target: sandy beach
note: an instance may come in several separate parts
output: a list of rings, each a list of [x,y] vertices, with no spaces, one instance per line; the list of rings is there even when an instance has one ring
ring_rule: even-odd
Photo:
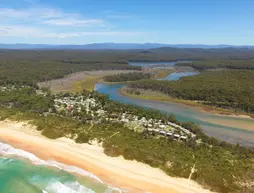
[[[32,153],[44,160],[54,160],[66,164],[79,167],[95,175],[106,183],[119,188],[129,190],[129,192],[177,193],[189,193],[200,192],[204,193],[210,191],[202,188],[199,184],[191,180],[180,178],[174,178],[167,175],[160,170],[149,166],[145,164],[134,161],[128,161],[121,157],[113,158],[108,156],[103,153],[103,149],[99,145],[77,144],[72,140],[65,138],[54,140],[43,137],[33,126],[21,122],[1,121],[0,124],[0,140],[11,145],[16,148],[22,149]]]

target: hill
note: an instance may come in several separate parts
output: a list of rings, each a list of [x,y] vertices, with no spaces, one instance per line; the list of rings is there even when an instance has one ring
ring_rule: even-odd
[[[86,50],[103,50],[107,49],[118,50],[123,50],[144,49],[151,49],[163,47],[184,48],[193,48],[212,49],[210,48],[216,49],[232,47],[239,48],[250,48],[254,49],[254,46],[247,46],[249,45],[244,46],[224,45],[214,45],[194,44],[171,44],[151,43],[143,43],[145,44],[137,43],[96,43],[92,44],[76,45],[58,45],[38,44],[26,44],[19,43],[15,44],[0,44],[0,49],[52,49],[65,49]]]

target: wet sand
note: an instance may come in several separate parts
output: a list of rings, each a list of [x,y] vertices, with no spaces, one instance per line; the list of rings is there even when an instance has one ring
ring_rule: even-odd
[[[199,120],[205,121],[211,123],[222,125],[226,127],[231,127],[229,126],[239,128],[243,130],[254,131],[254,124],[247,119],[246,120],[230,119],[231,120],[227,119],[210,118],[206,117],[208,118],[202,118]]]
[[[0,139],[16,148],[22,149],[32,153],[44,160],[52,160],[52,159],[65,164],[76,166],[94,174],[106,183],[122,189],[126,189],[130,192],[176,193],[188,193],[201,192],[199,193],[211,192],[203,188],[198,184],[191,180],[180,178],[174,178],[167,175],[159,169],[153,168],[145,164],[134,161],[125,160],[121,157],[113,158],[108,156],[103,153],[103,149],[97,145],[77,144],[73,141],[69,139],[63,138],[56,140],[52,140],[44,137],[32,126],[19,122],[2,121],[0,124]]]

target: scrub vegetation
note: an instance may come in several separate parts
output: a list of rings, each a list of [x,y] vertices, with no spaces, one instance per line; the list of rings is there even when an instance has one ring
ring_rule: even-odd
[[[184,77],[177,81],[169,81],[147,80],[138,81],[138,82],[129,83],[126,90],[132,92],[136,92],[139,90],[149,90],[163,93],[171,97],[179,99],[190,100],[198,102],[203,104],[229,109],[240,112],[254,113],[254,71],[248,70],[224,70],[222,71],[205,71],[198,75],[189,77]]]
[[[103,78],[105,80],[103,81],[110,82],[127,82],[141,80],[146,79],[150,79],[152,76],[152,74],[148,73],[137,72],[134,72],[130,73],[125,73],[114,75],[107,76]]]
[[[102,79],[103,76],[87,76],[83,79],[85,80],[79,81],[74,83],[73,87],[73,91],[74,93],[77,92],[82,92],[83,90],[90,91],[90,92],[94,90],[94,87],[97,82],[101,79]]]
[[[215,49],[191,49],[169,48],[160,48],[158,49],[152,49],[145,53],[144,50],[67,50],[0,50],[0,84],[7,83],[5,82],[11,83],[36,84],[37,82],[41,82],[49,80],[63,78],[65,75],[81,71],[104,70],[141,70],[141,67],[137,67],[128,65],[128,61],[167,61],[190,60],[195,62],[193,64],[187,63],[183,65],[192,65],[197,63],[194,61],[200,61],[198,66],[203,66],[203,64],[212,64],[217,67],[218,61],[223,61],[225,67],[232,67],[226,63],[234,63],[233,66],[244,66],[241,68],[246,68],[246,65],[253,70],[254,49],[237,49],[233,48]]]
[[[43,135],[49,138],[54,139],[61,137],[68,137],[74,140],[78,143],[89,143],[89,141],[96,140],[102,143],[106,154],[113,157],[122,155],[126,159],[139,161],[161,169],[172,176],[188,178],[191,172],[191,168],[195,167],[195,171],[191,178],[206,187],[219,192],[253,192],[254,154],[253,149],[230,144],[205,135],[199,127],[199,126],[189,122],[183,123],[179,123],[172,115],[168,116],[152,110],[140,108],[130,105],[126,105],[109,100],[105,95],[84,92],[82,96],[89,96],[101,104],[104,104],[107,113],[115,116],[127,111],[134,114],[138,114],[141,117],[151,118],[171,121],[181,125],[196,134],[198,138],[202,139],[201,143],[191,139],[185,142],[180,141],[151,134],[145,130],[141,132],[137,130],[130,129],[124,123],[103,119],[99,122],[95,114],[93,118],[88,114],[84,113],[81,120],[75,119],[73,114],[67,112],[59,114],[54,110],[54,98],[60,97],[56,95],[38,93],[37,88],[25,88],[6,91],[1,91],[0,96],[1,106],[0,110],[1,114],[1,119],[22,120],[32,120],[31,123],[37,126],[37,129],[41,131]],[[78,94],[74,95],[66,93],[63,97],[68,96],[74,98],[82,95]]]
[[[254,192],[254,149],[231,144],[205,135],[199,125],[189,122],[181,123],[175,119],[173,115],[168,115],[152,110],[110,101],[107,96],[94,92],[85,91],[77,94],[64,93],[56,95],[52,94],[46,90],[41,90],[36,86],[37,82],[60,78],[68,74],[80,71],[107,70],[119,69],[124,70],[141,70],[141,68],[128,65],[127,60],[151,61],[188,60],[253,60],[254,50],[244,49],[188,49],[163,48],[159,49],[151,49],[148,53],[141,50],[125,51],[56,51],[18,51],[0,50],[0,116],[1,120],[7,119],[20,121],[29,120],[47,137],[54,139],[61,137],[68,137],[79,143],[88,143],[95,139],[103,145],[105,153],[110,156],[118,156],[123,155],[125,159],[139,161],[161,169],[169,175],[188,178],[194,166],[195,170],[191,178],[204,186],[218,192],[236,192],[249,193]],[[243,110],[247,112],[253,112],[253,71],[247,70],[228,70],[226,71],[215,71],[205,72],[193,77],[187,77],[174,82],[150,80],[143,80],[131,83],[129,87],[137,89],[149,89],[162,92],[177,98],[202,101],[208,104]],[[116,120],[120,114],[127,113],[139,116],[137,118],[157,119],[163,122],[169,121],[185,128],[196,135],[197,139],[190,138],[185,141],[176,140],[172,138],[153,134],[147,130],[131,129],[123,123]],[[99,115],[96,106],[89,109],[80,108],[80,112],[73,112],[71,106],[64,105],[59,107],[59,112],[56,108],[56,99],[67,97],[77,100],[81,96],[100,104],[103,108],[105,117]]]
[[[177,66],[189,66],[194,68],[198,70],[216,69],[220,68],[235,69],[241,69],[250,70],[254,70],[254,59],[250,59],[252,60],[217,60],[199,61],[195,61],[191,63],[178,63]]]

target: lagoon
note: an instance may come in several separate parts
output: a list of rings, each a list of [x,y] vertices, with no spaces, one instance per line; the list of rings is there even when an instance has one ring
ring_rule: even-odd
[[[178,80],[183,77],[188,76],[194,76],[199,74],[199,72],[195,71],[191,72],[176,72],[172,73],[166,77],[158,80],[167,80],[174,81]]]
[[[219,115],[207,112],[204,112],[197,108],[187,106],[183,104],[172,102],[163,102],[135,99],[120,95],[118,90],[125,86],[123,84],[119,84],[109,85],[100,83],[95,85],[95,90],[101,93],[108,95],[110,99],[124,103],[131,104],[139,106],[146,108],[150,108],[158,110],[162,112],[170,114],[174,114],[179,121],[191,121],[200,125],[206,134],[232,143],[238,143],[242,145],[254,147],[254,119],[247,118],[243,117],[236,117]],[[176,72],[166,77],[165,79],[170,80],[177,80],[185,76],[194,76],[200,72]],[[156,63],[148,62],[150,63],[141,62],[137,62],[136,65],[147,66],[151,66],[159,64],[160,62]],[[166,63],[173,66],[177,63],[175,62],[171,64]],[[135,65],[135,63],[131,63],[131,65]]]

